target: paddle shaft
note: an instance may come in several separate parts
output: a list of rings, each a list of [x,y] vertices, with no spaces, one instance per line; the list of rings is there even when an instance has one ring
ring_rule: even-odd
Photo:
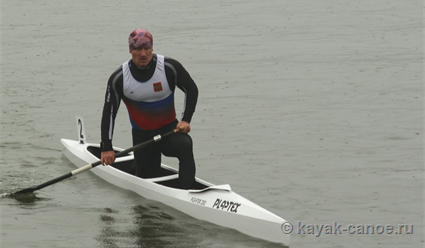
[[[25,189],[17,192],[13,193],[14,195],[18,194],[29,193],[36,191],[63,180],[73,176],[90,169],[95,167],[101,164],[100,160],[93,163],[79,168],[61,176],[44,183],[34,187]],[[158,135],[147,141],[134,146],[130,148],[124,150],[115,154],[115,157],[120,157],[118,156],[124,155],[128,153],[142,148],[146,146],[159,141],[163,138],[168,136],[178,131],[178,129],[175,129],[162,135]]]

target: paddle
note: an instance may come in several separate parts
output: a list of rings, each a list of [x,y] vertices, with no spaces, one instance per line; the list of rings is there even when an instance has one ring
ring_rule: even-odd
[[[98,161],[79,168],[61,176],[44,183],[37,186],[18,191],[14,193],[9,194],[9,196],[12,196],[22,194],[32,193],[37,190],[39,190],[43,188],[63,180],[70,177],[95,167],[101,164],[100,160]],[[162,135],[158,135],[149,140],[122,151],[115,154],[115,157],[117,157],[142,148],[148,145],[159,141],[163,138],[179,131],[178,129],[175,129]],[[182,127],[180,127],[181,131]]]

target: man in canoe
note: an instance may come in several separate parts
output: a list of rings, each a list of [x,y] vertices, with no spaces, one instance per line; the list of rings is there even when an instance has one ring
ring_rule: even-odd
[[[198,91],[196,84],[182,65],[176,60],[153,53],[153,38],[150,32],[145,29],[136,29],[129,35],[129,50],[132,58],[124,63],[110,76],[107,87],[101,123],[101,163],[108,166],[115,162],[115,154],[112,147],[112,138],[116,115],[122,99],[128,110],[132,129],[133,145],[141,143],[159,134],[163,134],[174,129],[180,129],[177,133],[169,136],[158,142],[134,152],[136,166],[134,175],[145,178],[161,177],[161,155],[179,158],[179,178],[180,188],[187,189],[194,188],[195,165],[192,140],[188,133],[190,129],[190,122],[197,103]],[[177,120],[174,104],[174,92],[177,87],[185,93],[184,110],[180,121]]]

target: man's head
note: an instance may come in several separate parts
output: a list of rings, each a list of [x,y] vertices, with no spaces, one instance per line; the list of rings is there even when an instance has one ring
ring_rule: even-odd
[[[153,38],[151,34],[148,30],[144,29],[136,29],[130,34],[128,39],[130,52],[135,49],[138,49],[143,47],[148,48],[153,48]]]
[[[130,35],[128,39],[129,45],[129,50],[132,55],[132,59],[136,66],[141,67],[146,67],[152,59],[153,43],[153,38],[150,32],[145,29],[135,29]]]

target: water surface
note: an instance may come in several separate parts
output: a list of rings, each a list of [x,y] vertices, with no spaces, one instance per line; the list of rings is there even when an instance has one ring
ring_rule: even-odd
[[[140,27],[150,30],[154,37],[154,52],[178,59],[192,75],[200,90],[199,102],[191,126],[199,177],[216,184],[229,183],[235,191],[294,224],[358,224],[387,225],[410,224],[414,226],[414,234],[337,234],[319,235],[293,231],[291,247],[416,247],[423,244],[423,83],[422,2],[379,0],[373,1],[215,1],[208,3],[197,1],[109,1],[95,2],[76,0],[66,2],[6,1],[2,3],[2,44],[0,193],[11,192],[45,182],[76,168],[62,154],[61,138],[76,139],[75,115],[84,117],[88,142],[100,141],[99,126],[107,78],[120,64],[130,58],[126,42],[129,32]],[[0,247],[274,247],[270,243],[245,236],[231,230],[193,219],[165,205],[145,199],[110,185],[88,172],[41,190],[32,199],[1,198]],[[131,147],[130,127],[126,111],[122,105],[118,117],[113,144],[124,148]],[[177,112],[181,111],[183,94],[177,93]],[[170,166],[178,165],[174,159],[163,159]]]

